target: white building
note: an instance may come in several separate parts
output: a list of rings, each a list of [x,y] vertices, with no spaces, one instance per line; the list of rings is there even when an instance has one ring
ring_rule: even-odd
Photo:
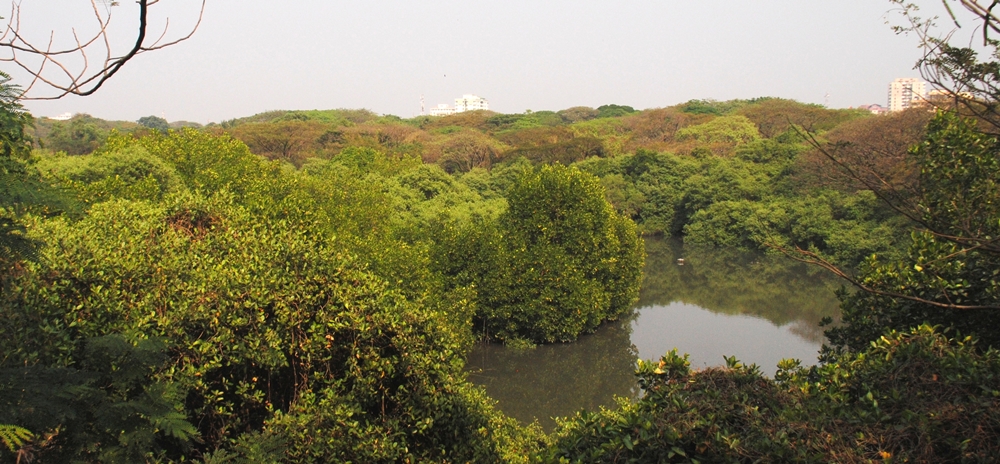
[[[456,113],[456,109],[448,106],[447,104],[438,104],[436,108],[431,108],[429,112],[430,116],[445,116],[450,115]]]
[[[926,101],[926,84],[918,78],[897,78],[889,85],[889,93],[888,104],[890,112],[902,111],[908,108],[922,104]]]
[[[465,94],[460,98],[455,98],[455,107],[450,107],[446,104],[440,104],[435,108],[431,108],[429,112],[430,116],[445,116],[468,111],[483,110],[488,110],[489,106],[487,100],[478,96],[469,94]]]
[[[484,110],[488,110],[489,106],[487,100],[478,96],[469,94],[465,94],[460,98],[455,99],[455,112],[459,113],[467,111]]]

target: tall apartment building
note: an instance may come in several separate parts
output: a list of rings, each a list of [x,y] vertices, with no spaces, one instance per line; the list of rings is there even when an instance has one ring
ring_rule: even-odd
[[[901,111],[910,107],[922,104],[926,98],[926,85],[922,80],[915,78],[897,78],[889,86],[888,104],[890,112]]]

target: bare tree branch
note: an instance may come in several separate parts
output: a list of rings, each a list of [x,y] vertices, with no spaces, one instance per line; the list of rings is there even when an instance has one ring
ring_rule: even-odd
[[[987,35],[989,30],[1000,33],[1000,19],[992,11],[1000,2],[996,0],[992,1],[988,7],[983,6],[979,0],[960,0],[961,4],[968,10],[981,19],[983,23],[984,39],[984,44],[989,40]],[[949,13],[951,13],[950,7],[947,0],[941,0],[949,9]],[[956,19],[955,21],[956,26],[961,28]],[[954,14],[951,15],[954,21]]]
[[[120,42],[112,39],[109,27],[112,21],[112,8],[118,5],[118,1],[110,1],[103,14],[97,0],[90,0],[97,31],[81,39],[74,27],[72,31],[74,46],[63,49],[54,49],[55,30],[49,36],[48,44],[44,47],[37,46],[22,33],[21,6],[19,2],[12,3],[10,17],[0,37],[0,50],[7,49],[7,56],[0,55],[0,62],[9,62],[29,74],[32,80],[19,97],[26,100],[54,100],[70,95],[86,96],[95,93],[129,61],[139,54],[172,46],[189,39],[201,25],[207,0],[201,0],[196,22],[189,31],[169,40],[170,24],[169,17],[155,41],[148,43],[150,10],[160,0],[136,0],[138,25],[130,46],[119,56],[113,44]],[[40,82],[55,92],[47,95],[35,95],[34,92]],[[95,66],[90,57],[96,50],[103,59]],[[48,71],[54,65],[53,74]]]

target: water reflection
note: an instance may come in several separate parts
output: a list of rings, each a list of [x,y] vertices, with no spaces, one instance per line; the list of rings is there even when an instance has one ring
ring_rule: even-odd
[[[747,315],[763,318],[778,326],[792,325],[790,330],[804,339],[817,344],[823,341],[822,329],[818,325],[824,316],[835,317],[839,312],[839,305],[834,292],[842,283],[817,267],[797,262],[783,256],[687,246],[683,246],[679,240],[650,238],[646,240],[646,264],[638,308],[665,306],[678,302],[694,305],[715,313],[734,315]],[[677,265],[677,258],[684,258],[684,265]]]
[[[527,423],[536,417],[544,428],[551,429],[554,425],[551,416],[567,416],[582,408],[596,410],[601,406],[612,406],[614,396],[634,397],[639,392],[633,373],[638,354],[630,339],[631,319],[602,325],[594,334],[583,336],[574,343],[545,345],[528,350],[513,350],[497,344],[485,344],[477,346],[466,361],[470,379],[473,383],[485,386],[488,394],[499,402],[502,411]]]
[[[744,315],[731,315],[715,313],[694,305],[676,302],[665,306],[652,306],[641,309],[640,316],[633,328],[631,340],[635,345],[640,357],[644,359],[655,359],[674,348],[681,352],[688,353],[692,368],[700,368],[724,364],[724,356],[735,356],[745,364],[757,364],[765,374],[773,376],[778,362],[785,358],[797,358],[808,364],[814,364],[820,345],[802,337],[789,330],[799,325],[777,326],[765,319]]]
[[[734,355],[745,363],[757,363],[767,375],[773,375],[776,363],[783,358],[799,358],[806,364],[813,363],[824,337],[818,321],[839,312],[834,290],[841,284],[817,270],[784,257],[734,251],[686,247],[676,240],[646,239],[647,258],[640,298],[629,318],[611,323],[573,343],[543,346],[522,352],[497,345],[479,345],[470,355],[467,368],[474,383],[483,385],[505,413],[527,422],[537,418],[546,429],[555,425],[550,416],[566,416],[582,408],[593,410],[613,404],[613,396],[634,397],[638,391],[632,374],[636,358],[655,359],[673,348],[690,354],[693,368],[724,364],[723,355]],[[684,265],[677,265],[677,258],[684,258]]]

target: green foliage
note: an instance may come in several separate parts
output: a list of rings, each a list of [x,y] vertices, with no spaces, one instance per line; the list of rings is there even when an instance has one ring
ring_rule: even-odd
[[[341,152],[336,158],[336,162],[345,166],[356,172],[363,174],[375,173],[385,175],[391,175],[405,169],[419,165],[420,161],[414,158],[404,158],[401,160],[395,160],[386,156],[383,152],[369,148],[350,148]]]
[[[17,426],[0,424],[0,441],[11,453],[15,453],[21,447],[26,443],[33,438],[33,434],[28,430]]]
[[[679,223],[684,193],[683,184],[686,178],[693,176],[699,167],[691,160],[672,155],[640,150],[633,155],[625,155],[606,160],[591,159],[577,164],[580,169],[593,173],[601,178],[609,199],[618,211],[631,213],[632,218],[643,232],[649,234],[680,232],[683,223]]]
[[[765,98],[754,100],[735,109],[735,113],[746,117],[754,123],[762,135],[767,138],[779,138],[795,134],[793,127],[813,133],[822,133],[830,130],[843,123],[856,119],[870,117],[871,113],[861,110],[836,110],[828,109],[820,105],[799,103],[792,100],[773,98]]]
[[[43,214],[50,214],[70,206],[64,195],[42,179],[27,159],[31,146],[31,140],[26,131],[33,123],[33,117],[26,112],[17,100],[19,87],[9,83],[11,77],[0,71],[0,288],[7,274],[14,268],[20,260],[37,258],[35,251],[38,241],[28,238],[19,216],[27,211]]]
[[[678,130],[675,136],[678,140],[692,139],[704,143],[722,143],[738,145],[759,140],[760,136],[756,126],[744,116],[738,115],[717,117],[706,123]]]
[[[268,162],[252,154],[244,143],[226,136],[217,136],[191,129],[184,129],[166,134],[156,132],[139,138],[114,132],[96,155],[103,156],[115,153],[121,153],[107,160],[143,158],[143,151],[167,163],[171,168],[155,168],[149,162],[131,161],[146,166],[162,188],[169,186],[162,184],[171,176],[163,170],[172,168],[183,180],[183,186],[190,191],[211,195],[223,192],[234,195],[242,202],[252,204],[264,201],[261,197],[276,193],[272,189],[280,187],[275,181],[280,174],[280,165]],[[162,172],[154,175],[153,170]],[[139,171],[143,169],[128,168]]]
[[[749,249],[778,245],[788,247],[793,246],[821,253],[832,261],[850,266],[860,263],[873,253],[892,254],[897,244],[904,240],[897,228],[880,215],[877,200],[870,191],[861,191],[849,196],[835,191],[817,191],[807,198],[773,197],[756,200],[729,200],[716,202],[693,213],[684,229],[685,239],[693,243]]]
[[[806,396],[802,409],[798,411],[795,418],[851,427],[839,433],[845,440],[853,438],[855,448],[872,456],[877,449],[899,461],[928,462],[956,461],[967,462],[989,462],[1000,458],[1000,440],[992,436],[1000,419],[1000,353],[993,349],[983,350],[972,337],[955,336],[950,338],[929,326],[922,325],[902,332],[889,331],[858,353],[841,354],[821,365],[804,369],[787,362],[776,376],[780,385]]]
[[[336,109],[332,110],[318,110],[288,111],[282,110],[265,112],[253,116],[224,121],[219,125],[224,128],[230,128],[249,123],[262,123],[288,121],[315,121],[334,125],[345,126],[367,122],[377,119],[378,115],[366,109]]]
[[[141,126],[159,131],[165,133],[170,129],[170,125],[168,121],[160,117],[154,116],[147,116],[139,118],[136,122]]]
[[[22,259],[35,259],[34,247],[38,243],[25,235],[25,227],[21,224],[19,216],[28,210],[42,214],[48,214],[67,206],[63,194],[45,182],[33,167],[24,161],[7,157],[0,157],[0,270],[0,276],[6,273],[7,268]]]
[[[899,261],[878,259],[874,256],[866,262],[859,275],[861,283],[877,292],[862,292],[844,297],[844,326],[831,328],[828,333],[834,345],[856,350],[863,348],[886,328],[902,330],[924,323],[953,327],[962,333],[977,334],[986,346],[1000,346],[1000,331],[996,330],[999,315],[995,309],[963,309],[962,306],[993,305],[1000,299],[1000,265],[996,251],[990,245],[1000,233],[1000,191],[997,187],[1000,170],[996,155],[1000,147],[997,138],[978,131],[974,122],[941,112],[930,124],[926,140],[911,152],[921,169],[918,211],[922,213],[921,222],[927,229],[913,233],[910,247]],[[906,296],[911,298],[893,298],[884,292]]]
[[[584,121],[596,118],[600,115],[599,111],[589,107],[579,106],[558,111],[557,113],[562,119],[568,123],[576,123],[574,122]]]
[[[176,451],[185,451],[198,434],[183,412],[185,393],[176,383],[154,380],[154,373],[162,367],[166,358],[163,343],[155,339],[146,339],[130,342],[117,334],[80,340],[80,348],[76,349],[74,367],[12,366],[8,364],[0,369],[0,395],[3,405],[0,421],[22,424],[29,429],[43,431],[54,436],[31,446],[31,453],[45,461],[64,461],[75,460],[110,462],[131,462],[142,461],[172,448]],[[115,446],[94,446],[101,443],[114,443]]]
[[[975,120],[961,118],[952,113],[940,113],[928,124],[926,140],[913,150],[913,155],[921,169],[920,184],[921,193],[920,206],[924,222],[930,230],[970,239],[990,240],[1000,235],[1000,161],[997,155],[1000,150],[1000,138],[980,131]]]
[[[499,131],[525,129],[542,126],[540,116],[530,111],[520,114],[499,114],[489,117],[485,122],[490,131]],[[561,123],[561,117],[557,120]],[[551,121],[552,117],[547,119]]]
[[[573,124],[569,128],[577,137],[588,137],[601,140],[604,147],[605,154],[608,156],[617,156],[625,153],[625,145],[628,139],[628,130],[624,125],[621,118],[598,118],[596,119],[586,120]]]
[[[769,97],[763,97],[752,100],[733,100],[722,102],[714,100],[691,100],[681,106],[681,110],[686,113],[697,114],[707,114],[719,116],[728,114],[749,104],[770,99]]]
[[[485,393],[467,384],[461,367],[475,332],[516,345],[568,341],[622,315],[637,298],[644,247],[638,233],[685,235],[690,243],[757,249],[767,242],[799,246],[850,265],[875,252],[883,259],[900,243],[897,220],[869,191],[825,190],[792,177],[804,148],[773,116],[789,108],[801,127],[831,128],[853,116],[767,98],[759,101],[701,102],[624,117],[635,109],[618,105],[513,115],[483,112],[407,121],[363,111],[276,112],[227,123],[245,135],[262,125],[323,129],[303,134],[313,145],[293,165],[263,160],[238,139],[187,129],[138,137],[115,132],[91,155],[4,156],[0,226],[27,257],[33,241],[46,240],[37,262],[20,263],[5,279],[0,311],[1,424],[13,424],[35,433],[19,443],[45,461],[78,456],[93,461],[320,462],[524,462],[540,448],[540,432],[499,414]],[[990,446],[955,440],[995,429],[995,353],[924,331],[890,335],[870,348],[886,326],[905,329],[925,320],[973,331],[997,325],[984,311],[962,316],[870,294],[844,303],[848,324],[839,343],[853,350],[825,353],[827,364],[807,371],[785,362],[776,383],[730,358],[728,368],[693,373],[677,353],[638,367],[645,396],[614,411],[578,414],[553,436],[545,460],[598,461],[869,460],[889,454],[902,460],[954,455],[964,445],[969,460],[994,458]],[[910,259],[897,266],[868,263],[864,282],[887,290],[913,289],[923,298],[966,302],[996,301],[996,256],[967,245],[996,237],[996,142],[963,121],[942,119],[914,155],[924,162],[921,218],[935,234],[914,235]],[[713,300],[713,273],[746,273],[745,286],[775,277],[730,255],[685,276],[706,282],[684,300]],[[59,208],[36,201],[51,180],[73,188],[90,209],[78,215],[53,216]],[[873,410],[868,393],[882,405],[920,393],[914,386],[927,374],[952,377],[924,403],[911,416],[901,405]],[[759,300],[788,298],[758,288],[733,302],[767,318],[781,319]],[[968,427],[952,420],[974,403],[981,408]],[[909,370],[903,386],[877,383],[895,375],[895,369]],[[71,125],[105,127],[80,117]]]
[[[631,221],[616,214],[606,201],[597,179],[578,170],[555,165],[542,167],[525,174],[507,192],[508,209],[498,220],[496,232],[500,235],[482,246],[492,251],[478,285],[481,311],[476,317],[490,334],[502,339],[525,338],[540,342],[567,341],[596,328],[601,322],[618,317],[636,299],[643,258],[642,244]]]
[[[656,362],[640,361],[636,373],[645,395],[635,403],[623,399],[617,410],[578,414],[564,421],[541,458],[541,462],[831,462],[892,461],[910,462],[990,462],[1000,457],[996,428],[1000,415],[1000,355],[995,351],[977,352],[969,339],[948,339],[926,326],[904,333],[890,332],[864,352],[842,356],[822,366],[803,369],[795,359],[781,362],[775,382],[762,376],[755,366],[745,366],[727,357],[727,367],[692,372],[686,359],[673,351]]]
[[[24,110],[22,105],[16,100],[20,90],[18,86],[10,83],[11,77],[0,70],[0,159],[23,157],[30,151],[31,141],[25,130],[33,124],[33,117]]]
[[[8,268],[18,261],[25,259],[37,259],[37,254],[34,249],[39,243],[25,236],[26,230],[24,226],[13,218],[9,217],[0,217],[0,276],[6,274]]]
[[[94,155],[86,156],[69,156],[59,153],[40,156],[36,164],[37,169],[56,182],[61,181],[76,189],[81,200],[86,203],[99,202],[113,197],[135,199],[158,199],[167,194],[177,192],[184,188],[183,181],[173,167],[161,158],[154,156],[140,146],[130,146],[118,151],[112,152],[103,150]]]
[[[392,195],[396,200],[397,220],[405,231],[399,233],[412,237],[427,236],[425,227],[435,227],[449,222],[456,227],[466,227],[481,219],[493,220],[505,209],[506,203],[500,198],[484,199],[482,195],[471,188],[465,183],[456,179],[435,165],[419,165],[394,177],[393,181],[398,183],[399,188],[391,191]],[[431,240],[441,239],[430,234]]]
[[[597,118],[610,118],[623,116],[632,113],[636,112],[636,110],[630,106],[612,104],[608,104],[597,107]]]
[[[108,133],[97,125],[89,115],[77,115],[68,121],[53,122],[47,136],[43,141],[43,147],[55,151],[61,151],[71,155],[79,155],[91,153],[99,147],[108,138]]]
[[[908,241],[897,214],[880,204],[871,191],[843,192],[798,184],[791,176],[803,148],[797,143],[786,143],[771,139],[759,139],[738,145],[730,158],[708,155],[696,157],[639,149],[634,153],[607,159],[589,159],[573,165],[599,177],[609,200],[620,213],[630,216],[644,234],[664,234],[684,237],[686,241],[697,244],[748,249],[763,249],[772,245],[795,246],[821,253],[832,261],[849,266],[855,266],[873,253],[895,256],[900,245]],[[714,119],[707,123],[678,131],[683,139],[685,132],[707,134],[706,127],[726,124],[725,119],[738,120],[752,134],[755,129],[741,116],[727,116]]]
[[[81,222],[50,221],[34,226],[58,245],[59,259],[50,258],[42,268],[17,280],[4,305],[3,332],[17,335],[2,343],[7,365],[41,365],[85,370],[76,355],[83,340],[118,333],[169,340],[170,360],[151,378],[186,392],[182,416],[197,426],[202,441],[194,445],[198,452],[209,452],[253,430],[287,439],[286,458],[296,462],[419,460],[448,456],[457,460],[492,461],[498,452],[494,434],[511,433],[493,422],[491,406],[461,382],[460,344],[444,315],[406,300],[344,250],[343,243],[327,237],[308,222],[265,221],[219,196],[216,200],[179,198],[160,205],[116,200],[100,203]],[[32,430],[50,431],[53,423]],[[167,454],[182,452],[179,447],[170,447]]]
[[[592,157],[600,157],[605,156],[605,149],[600,139],[587,136],[580,136],[566,141],[551,143],[533,147],[518,148],[507,152],[504,156],[515,157],[523,157],[535,163],[548,164],[560,163],[566,165]]]
[[[78,445],[93,448],[109,425],[131,417],[84,413],[120,390],[95,381],[91,371],[104,369],[87,361],[89,341],[120,334],[130,341],[152,337],[166,342],[168,358],[145,373],[143,385],[167,385],[182,396],[179,420],[196,425],[198,440],[150,440],[139,422],[131,444],[107,447],[106,453],[169,459],[203,456],[221,462],[290,460],[295,462],[433,460],[483,461],[522,461],[538,438],[498,413],[483,394],[467,385],[461,373],[461,355],[470,343],[474,293],[463,287],[445,288],[429,269],[424,243],[399,240],[396,234],[451,217],[450,222],[469,220],[452,207],[462,204],[470,216],[496,217],[502,201],[494,192],[493,207],[474,191],[437,168],[412,159],[398,160],[370,150],[350,150],[333,160],[307,163],[302,172],[285,171],[252,155],[238,141],[191,131],[135,137],[116,135],[96,154],[83,157],[48,157],[40,163],[88,188],[116,178],[130,190],[159,175],[178,190],[138,198],[117,190],[95,197],[84,219],[31,217],[28,238],[47,237],[44,259],[11,280],[3,297],[0,332],[13,335],[3,342],[3,367],[31,366],[32,372],[56,372],[75,384],[38,382],[39,400],[59,399],[63,389],[91,388],[94,396],[83,403],[57,408],[71,415],[39,415],[36,430],[43,434],[79,427],[74,443],[59,442],[46,449],[49,456],[71,455]],[[409,202],[415,214],[406,216],[393,206]]]

